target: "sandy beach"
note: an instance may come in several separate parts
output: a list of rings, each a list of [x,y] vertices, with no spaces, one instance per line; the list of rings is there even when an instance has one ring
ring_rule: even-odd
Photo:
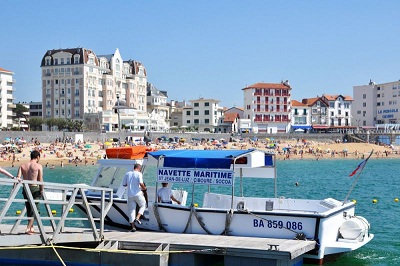
[[[249,149],[254,148],[276,153],[278,160],[286,160],[313,159],[317,160],[334,159],[361,159],[369,154],[373,149],[374,153],[371,158],[400,158],[400,146],[393,147],[364,143],[337,143],[333,141],[327,142],[320,142],[296,140],[289,140],[281,141],[277,140],[273,142],[267,141],[256,141],[246,140],[242,142],[234,142],[224,143],[214,142],[192,143],[158,143],[150,144],[156,149],[166,149],[170,148],[179,149]],[[32,143],[26,143],[17,146],[20,152],[12,153],[3,153],[0,160],[0,167],[18,167],[21,163],[29,161],[30,152],[34,149],[38,149],[42,154],[40,162],[44,167],[60,167],[70,165],[82,166],[95,164],[98,159],[103,158],[107,144],[97,142],[87,143],[82,144],[68,143],[41,143],[39,146]],[[275,145],[275,148],[266,148]]]

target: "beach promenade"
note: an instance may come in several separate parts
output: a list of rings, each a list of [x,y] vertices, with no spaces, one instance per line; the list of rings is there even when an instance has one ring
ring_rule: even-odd
[[[288,139],[279,140],[261,139],[256,141],[246,138],[235,142],[227,142],[223,139],[219,140],[204,141],[186,141],[170,142],[166,140],[152,140],[150,145],[155,149],[250,149],[254,148],[275,153],[278,160],[302,160],[351,159],[361,159],[373,150],[374,154],[371,159],[400,158],[400,146],[387,146],[364,143],[343,143],[338,141],[326,140],[300,139],[302,138],[287,140]],[[20,164],[28,161],[30,153],[33,149],[39,150],[42,154],[40,162],[46,167],[53,168],[63,167],[68,165],[79,166],[91,165],[95,164],[97,160],[103,158],[105,154],[105,148],[118,144],[107,141],[88,140],[78,143],[74,143],[72,139],[65,143],[55,140],[51,142],[41,143],[35,143],[34,139],[20,142],[11,139],[8,141],[3,141],[2,148],[3,151],[0,160],[0,166],[8,168],[11,167],[18,167]],[[134,141],[130,144],[141,145],[141,141]],[[120,145],[127,145],[124,141]]]

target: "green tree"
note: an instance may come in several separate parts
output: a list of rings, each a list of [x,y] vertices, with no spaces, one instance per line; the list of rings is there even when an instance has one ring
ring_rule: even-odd
[[[61,131],[67,128],[67,120],[63,118],[56,118],[55,121],[55,125],[59,128],[57,129]]]
[[[84,123],[84,122],[79,120],[75,120],[74,123],[74,129],[79,132],[83,131]]]
[[[42,118],[35,117],[31,117],[28,122],[28,124],[30,128],[30,130],[37,131],[41,131],[42,127],[43,122],[44,123]]]
[[[17,103],[15,108],[13,108],[13,113],[14,111],[17,121],[19,122],[21,118],[25,118],[25,121],[29,122],[28,121],[29,113],[29,109],[27,108],[23,105],[19,103]]]
[[[70,132],[74,131],[74,126],[75,124],[73,120],[69,119],[65,120],[67,121],[66,128]]]
[[[52,117],[50,118],[45,119],[44,123],[48,126],[49,130],[52,131],[53,126],[57,125],[56,124],[56,119]]]

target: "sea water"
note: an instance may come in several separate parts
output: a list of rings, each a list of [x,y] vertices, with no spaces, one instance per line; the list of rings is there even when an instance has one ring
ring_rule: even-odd
[[[395,202],[396,197],[400,199],[400,159],[381,159],[371,158],[366,165],[348,199],[357,201],[356,214],[364,217],[371,223],[371,232],[375,235],[374,239],[362,248],[344,255],[334,262],[328,262],[324,265],[363,265],[367,266],[390,265],[400,265],[400,221],[399,216],[400,202]],[[330,197],[340,200],[344,200],[358,175],[352,177],[348,176],[362,160],[344,159],[322,160],[297,160],[277,161],[277,195],[285,198],[322,199]],[[96,172],[97,166],[66,166],[64,168],[58,167],[54,169],[44,168],[44,180],[48,182],[55,182],[72,184],[77,183],[83,183],[90,184],[93,176]],[[246,179],[243,185],[243,192],[245,196],[274,197],[274,184],[272,180]],[[194,195],[188,194],[188,205],[192,202],[201,205],[201,198],[206,189],[196,186]],[[156,172],[156,168],[146,167],[144,179],[148,186],[154,185]],[[235,194],[240,193],[240,181],[235,179]],[[219,187],[218,192],[230,193],[231,187]],[[174,184],[174,188],[183,188],[190,191],[191,187],[178,184]],[[16,173],[17,168],[5,168],[12,173]],[[212,191],[217,191],[217,188],[212,188]],[[374,198],[377,202],[373,203]]]

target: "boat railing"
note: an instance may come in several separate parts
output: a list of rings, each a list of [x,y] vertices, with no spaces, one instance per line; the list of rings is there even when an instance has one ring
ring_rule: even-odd
[[[20,228],[21,222],[30,220],[32,217],[26,217],[26,204],[30,205],[32,209],[34,218],[38,228],[41,238],[43,244],[57,243],[63,233],[69,233],[68,230],[76,230],[76,228],[84,228],[84,230],[89,232],[89,237],[86,237],[87,241],[99,241],[104,238],[104,220],[113,203],[113,193],[112,189],[106,188],[93,187],[82,184],[66,184],[23,180],[19,181],[15,179],[4,178],[0,178],[0,224],[7,224],[12,225],[9,233],[2,231],[2,234],[20,234]],[[44,188],[43,198],[35,200],[33,197],[30,186],[37,186],[42,184]],[[101,198],[98,202],[90,202],[86,196],[86,191],[90,189],[92,191],[99,191]],[[92,214],[93,209],[97,210],[100,214],[99,218],[95,218]],[[82,209],[84,214],[73,211],[75,207]],[[25,191],[27,200],[22,195],[22,191]],[[96,228],[96,222],[100,223]],[[45,212],[39,211],[44,208]]]

